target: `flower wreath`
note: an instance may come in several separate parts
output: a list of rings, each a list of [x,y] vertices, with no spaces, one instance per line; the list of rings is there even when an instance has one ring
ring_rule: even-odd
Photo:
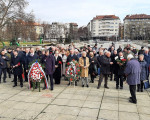
[[[78,80],[80,76],[81,72],[79,63],[77,61],[73,60],[72,61],[67,63],[66,72],[66,76],[68,79],[69,80],[71,81],[69,82],[74,82]]]

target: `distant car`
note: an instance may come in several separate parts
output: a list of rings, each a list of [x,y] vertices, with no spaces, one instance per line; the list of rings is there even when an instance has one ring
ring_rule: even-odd
[[[120,42],[125,42],[125,40],[120,40]]]
[[[124,41],[126,42],[130,42],[132,40],[128,39],[126,40]]]
[[[93,43],[94,41],[93,40],[89,40],[89,43]]]

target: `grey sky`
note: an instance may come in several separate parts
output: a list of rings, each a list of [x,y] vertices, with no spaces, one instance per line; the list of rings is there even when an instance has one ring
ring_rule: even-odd
[[[27,7],[27,11],[29,11],[33,10],[37,20],[40,19],[41,21],[54,22],[65,22],[63,23],[71,22],[75,22],[79,24],[79,26],[86,25],[87,25],[90,20],[97,15],[105,15],[114,14],[120,17],[120,18],[123,22],[123,18],[128,14],[142,14],[140,13],[150,14],[150,0],[28,0],[29,2],[29,6]]]

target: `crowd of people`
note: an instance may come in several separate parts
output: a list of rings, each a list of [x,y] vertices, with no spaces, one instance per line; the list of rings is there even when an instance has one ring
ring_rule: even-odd
[[[102,83],[104,78],[104,87],[109,90],[108,83],[108,77],[112,82],[112,80],[116,81],[116,89],[123,89],[124,81],[128,83],[131,95],[131,97],[129,101],[133,103],[137,103],[136,94],[136,85],[137,87],[137,92],[143,92],[144,86],[144,80],[149,80],[149,75],[150,53],[150,49],[142,47],[138,50],[133,46],[129,44],[123,48],[121,45],[117,50],[114,43],[112,43],[109,48],[104,48],[102,44],[99,48],[97,44],[95,44],[94,47],[85,44],[82,48],[78,48],[72,44],[65,48],[59,45],[55,46],[45,46],[41,50],[38,46],[36,49],[32,48],[22,48],[18,47],[15,49],[5,48],[1,50],[0,63],[0,83],[2,82],[1,79],[3,73],[3,82],[6,83],[7,75],[10,79],[13,76],[12,82],[14,82],[13,88],[17,86],[17,82],[20,81],[20,87],[23,87],[23,82],[28,82],[28,76],[29,66],[32,62],[36,60],[40,60],[40,63],[46,66],[43,68],[48,79],[50,79],[50,89],[53,90],[54,88],[54,84],[61,84],[61,79],[63,76],[65,80],[67,80],[66,75],[66,64],[74,60],[80,64],[81,70],[80,80],[82,81],[82,87],[89,87],[89,82],[94,83],[94,80],[98,75],[99,77],[97,89],[100,89]],[[68,86],[72,83],[68,80]],[[43,89],[47,89],[45,84]],[[75,84],[77,87],[77,80]],[[23,79],[22,75],[24,77],[24,81]]]

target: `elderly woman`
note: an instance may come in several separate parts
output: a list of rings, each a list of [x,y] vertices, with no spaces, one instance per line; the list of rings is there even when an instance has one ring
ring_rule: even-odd
[[[81,67],[81,75],[82,83],[82,87],[84,87],[86,81],[86,86],[89,87],[88,82],[88,73],[89,63],[89,59],[90,58],[86,57],[86,53],[84,50],[82,53],[82,57],[79,58],[79,63]]]
[[[98,74],[97,71],[97,61],[95,56],[94,58],[94,53],[92,52],[90,52],[90,56],[89,60],[90,64],[89,69],[89,73],[91,77],[91,82],[94,83],[94,79],[97,75]]]
[[[141,83],[137,85],[137,89],[138,87],[137,92],[141,92],[139,91],[143,92],[143,88],[144,84],[143,82],[144,80],[148,80],[148,68],[147,63],[144,59],[144,55],[142,54],[140,54],[139,57],[139,62],[141,67],[141,71],[140,78]]]
[[[59,53],[60,52],[56,51],[54,56],[55,58],[55,70],[54,75],[53,75],[55,80],[55,84],[60,84],[61,75],[61,71],[62,59],[59,55]]]

